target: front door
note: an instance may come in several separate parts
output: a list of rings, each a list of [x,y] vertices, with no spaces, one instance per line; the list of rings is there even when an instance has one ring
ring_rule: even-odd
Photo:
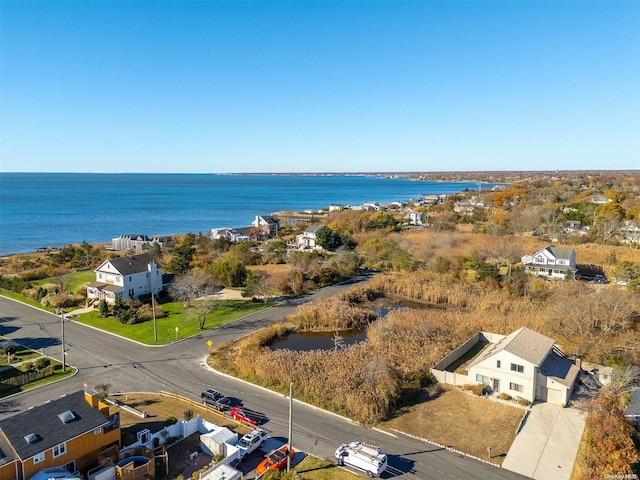
[[[496,378],[493,378],[492,381],[492,388],[494,392],[499,392],[499,386],[500,380]]]

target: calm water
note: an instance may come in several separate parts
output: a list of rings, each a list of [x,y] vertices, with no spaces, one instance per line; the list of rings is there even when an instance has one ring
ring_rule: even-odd
[[[347,205],[361,205],[365,200],[386,203],[396,200],[407,200],[427,194],[443,194],[478,188],[475,183],[414,181],[406,179],[348,175],[235,175],[188,174],[0,173],[0,254],[29,252],[44,246],[60,246],[85,240],[90,243],[105,243],[122,234],[139,233],[146,235],[208,232],[215,227],[247,227],[257,215],[265,215],[284,210],[322,209],[333,203]]]

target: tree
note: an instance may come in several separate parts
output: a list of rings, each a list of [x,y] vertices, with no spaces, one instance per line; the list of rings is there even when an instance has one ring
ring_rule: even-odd
[[[333,244],[334,232],[330,228],[326,226],[322,226],[316,233],[316,244],[324,248]]]
[[[175,298],[184,302],[186,308],[189,308],[191,300],[218,293],[221,289],[214,275],[209,271],[201,269],[195,269],[182,274],[175,278],[170,287],[170,294]]]
[[[268,303],[272,289],[272,280],[270,275],[265,272],[255,271],[248,274],[245,288],[242,292],[242,296],[247,297],[260,298],[264,301],[265,305]]]
[[[107,303],[105,299],[101,299],[98,304],[98,312],[100,317],[105,317],[108,315],[109,309]]]
[[[218,282],[226,287],[238,287],[243,285],[245,281],[247,273],[244,265],[237,257],[233,257],[220,262],[216,262],[212,264],[212,269]]]
[[[188,310],[191,317],[197,320],[200,330],[204,329],[207,317],[214,311],[217,306],[217,302],[211,299],[206,300],[202,300],[193,302],[191,306]]]
[[[167,267],[169,272],[177,274],[182,274],[191,269],[193,259],[195,251],[195,238],[192,234],[188,234],[182,242],[182,243],[173,249],[171,259]]]
[[[612,277],[614,277],[619,281],[626,282],[630,289],[636,290],[640,288],[640,264],[629,261],[623,261],[618,264],[612,272]]]

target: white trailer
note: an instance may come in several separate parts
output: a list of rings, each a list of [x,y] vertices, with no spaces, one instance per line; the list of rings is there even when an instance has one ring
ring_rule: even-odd
[[[370,477],[375,477],[380,475],[387,467],[387,455],[381,451],[380,447],[360,442],[353,442],[348,444],[343,444],[336,450],[335,455],[339,465],[349,465],[365,472]]]

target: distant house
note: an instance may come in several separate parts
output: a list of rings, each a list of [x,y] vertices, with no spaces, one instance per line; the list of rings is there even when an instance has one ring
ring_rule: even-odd
[[[563,405],[567,404],[580,369],[579,364],[567,358],[555,344],[553,339],[523,327],[507,336],[485,332],[479,332],[461,347],[433,367],[432,371],[438,380],[459,385],[466,383],[481,383],[489,386],[494,393],[506,393],[515,398],[523,398],[531,402],[535,400]],[[447,366],[477,345],[482,343],[486,344],[470,362],[466,368],[467,374],[452,374],[446,371]]]
[[[254,220],[251,225],[253,227],[261,230],[264,236],[271,237],[277,237],[279,224],[276,218],[272,216],[256,216]]]
[[[149,237],[144,234],[125,234],[113,239],[111,249],[119,251],[135,251],[140,252],[153,244],[158,244],[161,248],[171,241],[171,236],[157,236]]]
[[[633,391],[630,402],[627,406],[624,411],[624,415],[632,425],[638,429],[640,429],[640,388]]]
[[[562,248],[551,245],[529,256],[523,256],[521,260],[524,266],[525,272],[549,278],[558,279],[574,278],[577,271],[575,250],[568,248]]]
[[[625,225],[620,228],[619,232],[622,242],[631,245],[640,243],[640,223],[632,220],[628,220],[623,224]]]
[[[46,478],[60,478],[52,474],[56,467],[62,467],[71,472],[85,471],[100,464],[108,457],[117,461],[120,448],[120,439],[121,433],[117,414],[109,418],[109,407],[100,401],[97,393],[79,391],[55,399],[4,419],[0,420],[0,480],[28,480],[43,470],[47,473]]]
[[[563,228],[565,232],[570,234],[579,232],[581,228],[581,221],[575,220],[569,220],[564,222],[563,227]]]
[[[137,255],[108,259],[95,269],[96,281],[91,283],[87,287],[87,299],[94,301],[99,301],[103,299],[109,303],[115,303],[117,296],[122,300],[129,299],[134,299],[146,294],[157,294],[163,289],[162,270],[155,262],[152,256],[146,253]]]
[[[238,243],[250,240],[250,236],[246,232],[247,229],[242,229],[227,227],[217,228],[211,229],[211,239],[216,240],[221,238],[225,238],[234,243]]]
[[[323,228],[322,226],[309,226],[303,233],[296,236],[296,240],[295,245],[300,249],[315,249],[320,247],[317,244],[317,234],[319,230]]]
[[[424,212],[416,211],[412,209],[408,209],[405,214],[404,218],[408,220],[409,224],[419,226],[425,225],[426,221],[426,216]]]
[[[378,211],[383,209],[381,205],[377,202],[371,201],[365,201],[362,206],[362,210],[369,211]]]

